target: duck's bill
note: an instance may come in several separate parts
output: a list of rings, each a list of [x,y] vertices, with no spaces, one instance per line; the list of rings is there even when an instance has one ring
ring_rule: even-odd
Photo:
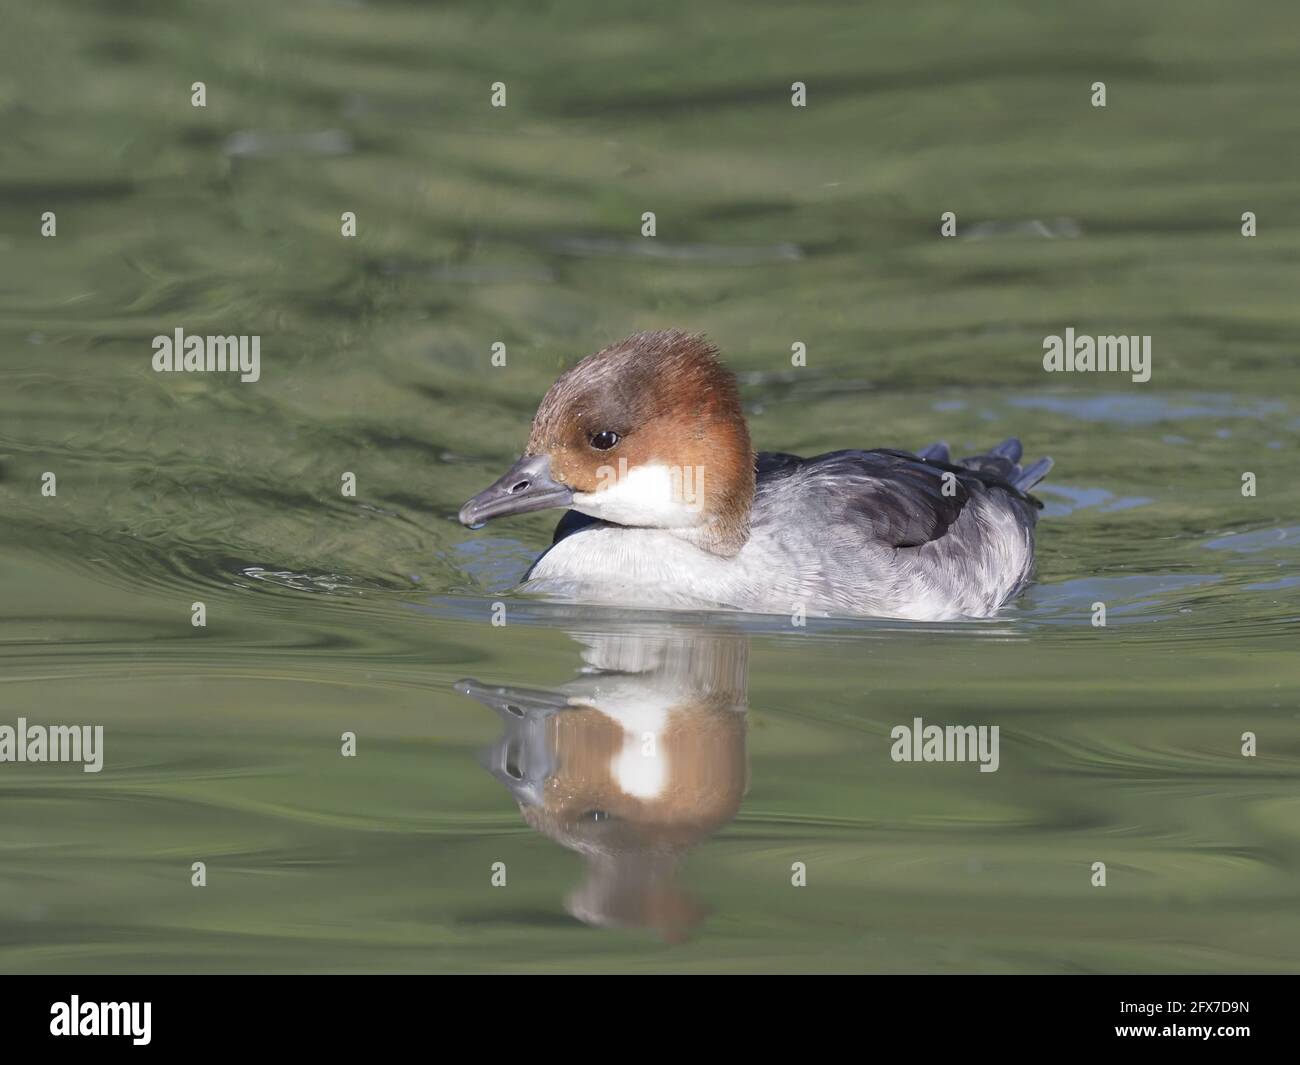
[[[571,489],[555,481],[551,476],[549,456],[523,456],[500,479],[465,503],[459,511],[459,521],[466,526],[476,526],[494,518],[571,505],[574,496]]]
[[[496,711],[504,717],[515,718],[529,718],[548,715],[566,709],[572,705],[568,696],[558,692],[542,689],[514,688],[485,684],[473,678],[466,678],[454,683],[453,690],[459,694],[465,695]]]

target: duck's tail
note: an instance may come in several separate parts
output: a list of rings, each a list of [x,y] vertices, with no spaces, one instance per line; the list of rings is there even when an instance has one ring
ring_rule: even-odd
[[[1044,479],[1054,464],[1050,457],[1041,458],[1023,469],[1020,464],[1023,450],[1020,440],[1011,437],[998,444],[985,453],[959,459],[953,462],[947,442],[937,442],[921,450],[917,455],[926,461],[963,467],[1004,481],[1022,492],[1027,492]]]

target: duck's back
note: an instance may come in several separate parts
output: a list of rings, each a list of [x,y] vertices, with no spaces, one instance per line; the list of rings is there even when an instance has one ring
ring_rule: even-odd
[[[1033,532],[1039,504],[1025,493],[1051,468],[1047,459],[1021,470],[1019,442],[1010,439],[983,455],[952,462],[945,445],[935,445],[918,455],[894,450],[840,451],[805,459],[781,453],[763,453],[758,458],[759,478],[751,525],[752,562],[764,564],[771,574],[795,575],[796,586],[774,580],[776,595],[798,595],[809,612],[853,613],[924,620],[989,616],[1028,580],[1033,561]]]
[[[982,455],[952,462],[943,444],[916,454],[892,450],[838,451],[807,459],[783,453],[759,453],[749,539],[734,559],[712,556],[664,530],[620,528],[569,512],[557,527],[555,544],[530,570],[530,587],[581,600],[649,606],[721,606],[766,613],[847,614],[930,620],[988,616],[1025,585],[1033,564],[1033,530],[1039,504],[1025,493],[1046,474],[1050,459],[1021,470],[1019,442],[1010,440]]]

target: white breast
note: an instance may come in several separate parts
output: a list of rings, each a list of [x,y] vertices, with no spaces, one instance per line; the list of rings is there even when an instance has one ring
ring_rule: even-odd
[[[728,560],[707,553],[665,530],[593,526],[574,533],[553,546],[534,566],[524,590],[573,600],[643,607],[686,606],[738,606],[729,596],[733,581]]]

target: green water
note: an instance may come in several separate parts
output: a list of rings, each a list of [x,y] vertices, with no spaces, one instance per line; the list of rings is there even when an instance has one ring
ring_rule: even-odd
[[[0,970],[15,972],[288,971],[1294,971],[1300,967],[1300,490],[1296,489],[1299,20],[1291,3],[659,3],[641,13],[612,4],[4,2],[0,74],[0,720],[103,725],[105,768],[0,763]],[[851,446],[987,445],[1013,433],[1058,464],[1043,493],[1038,585],[995,622],[945,625],[605,613],[523,600],[508,590],[549,536],[551,514],[462,530],[454,510],[517,455],[534,405],[561,366],[636,328],[706,330],[739,372],[757,445],[806,453]],[[571,781],[575,820],[526,819],[483,751],[509,756],[509,700],[542,707],[588,684],[614,683],[685,721],[667,809],[605,809],[594,779]],[[1153,336],[1153,378],[1044,374],[1042,340],[1065,329]],[[151,371],[152,337],[186,332],[261,335],[261,380]],[[889,730],[913,721],[1000,726],[1001,766],[893,763]],[[558,713],[566,757],[599,759],[608,724],[580,706]],[[468,676],[501,694],[502,714],[453,686]],[[591,672],[639,655],[656,664],[616,679]],[[958,238],[938,237],[941,212],[957,213]],[[789,106],[794,80],[807,83],[807,108]],[[356,212],[358,236],[340,236],[341,212]],[[640,237],[642,211],[656,212],[657,237]],[[1107,107],[1090,106],[1092,82],[1107,83]]]

